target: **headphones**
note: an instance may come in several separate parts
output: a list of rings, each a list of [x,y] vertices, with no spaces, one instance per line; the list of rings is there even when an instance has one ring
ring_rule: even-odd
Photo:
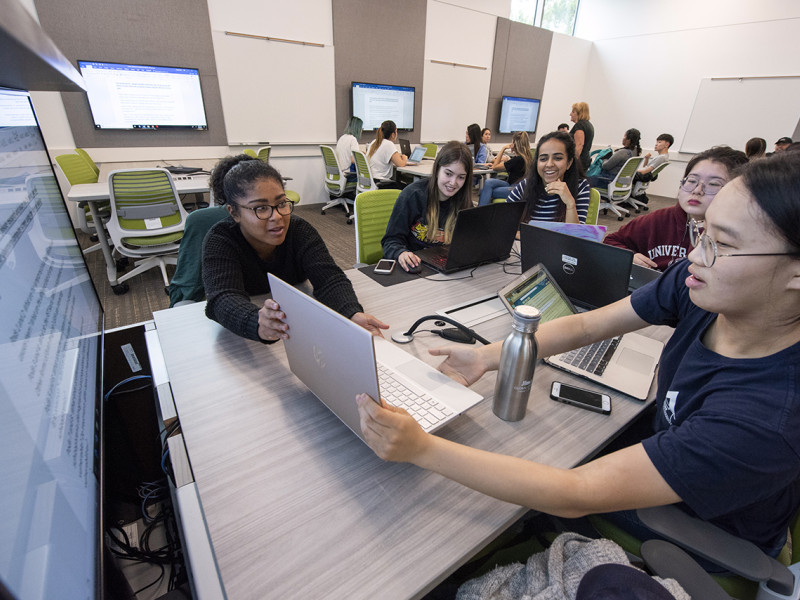
[[[429,315],[420,318],[405,333],[396,333],[392,334],[391,339],[398,344],[403,344],[411,342],[414,336],[414,332],[421,323],[431,320],[447,322],[455,327],[451,328],[437,330],[431,330],[429,331],[445,339],[456,342],[474,344],[476,340],[487,346],[490,342],[472,330],[450,318],[438,315]]]

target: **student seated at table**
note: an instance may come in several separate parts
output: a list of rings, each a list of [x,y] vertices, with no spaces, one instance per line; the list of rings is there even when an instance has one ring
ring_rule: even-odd
[[[387,120],[382,123],[376,134],[376,138],[370,144],[367,150],[367,158],[370,162],[372,174],[379,186],[388,188],[400,186],[394,182],[384,181],[392,179],[394,167],[405,167],[409,158],[397,151],[395,144],[397,140],[397,127],[393,121]]]
[[[527,132],[515,132],[512,137],[512,142],[505,145],[491,163],[491,168],[496,171],[505,171],[509,174],[507,180],[497,179],[486,179],[479,195],[479,206],[490,204],[493,198],[508,198],[511,187],[524,178],[533,160],[531,154],[529,138]],[[505,151],[510,151],[514,156],[505,155]]]
[[[467,126],[465,142],[471,151],[475,164],[485,164],[487,161],[487,155],[488,149],[485,143],[483,143],[481,129],[477,122]]]
[[[432,175],[429,179],[420,179],[409,185],[401,192],[395,204],[387,226],[386,232],[381,242],[385,258],[397,260],[401,267],[407,271],[418,267],[421,261],[413,252],[432,245],[450,244],[457,214],[461,209],[473,207],[470,186],[465,184],[472,175],[472,156],[469,150],[463,143],[452,141],[444,145],[438,152],[433,164]]]
[[[526,202],[527,206],[523,216],[523,223],[531,220],[585,223],[589,205],[590,189],[588,181],[584,178],[582,166],[575,153],[576,149],[575,143],[571,135],[560,132],[552,132],[543,136],[538,142],[533,166],[528,171],[528,176],[517,183],[509,192],[508,201]]]
[[[354,181],[356,177],[355,170],[355,163],[353,155],[353,151],[360,150],[358,141],[362,133],[363,121],[358,117],[353,116],[349,120],[343,134],[337,142],[335,150],[339,167],[343,171],[348,172],[346,176],[348,180]]]
[[[491,142],[492,133],[491,129],[486,127],[481,130],[481,140],[482,144],[486,147],[487,151],[486,162],[488,163],[492,162],[494,158],[494,154],[489,147],[489,143]]]
[[[641,154],[641,148],[640,143],[641,135],[638,129],[632,128],[625,132],[622,141],[622,147],[616,151],[608,158],[602,161],[602,169],[599,175],[589,177],[591,187],[606,189],[622,168],[628,159]]]
[[[691,220],[702,221],[708,208],[717,193],[734,175],[736,170],[748,161],[744,153],[726,146],[718,146],[697,154],[688,162],[678,190],[677,202],[674,206],[658,210],[636,217],[617,231],[606,236],[603,243],[631,250],[634,254],[633,262],[642,266],[663,271],[671,264],[686,257],[691,248],[689,232]]]
[[[542,323],[536,335],[540,356],[552,355],[653,324],[674,328],[659,363],[655,418],[651,432],[639,442],[569,470],[465,446],[426,432],[403,410],[360,394],[357,400],[365,440],[382,459],[416,464],[501,500],[559,516],[576,517],[599,512],[642,539],[652,536],[631,509],[672,504],[753,543],[774,557],[786,543],[788,525],[800,505],[800,379],[796,374],[800,359],[800,189],[800,154],[749,163],[742,175],[725,185],[707,212],[705,227],[687,260],[674,264],[657,280],[635,291],[632,296],[599,309]],[[447,357],[438,369],[468,386],[498,366],[501,343],[480,347],[452,346],[430,350],[433,355]],[[547,399],[532,396],[530,402],[549,403]]]
[[[203,281],[207,299],[206,315],[238,335],[249,339],[270,342],[288,338],[289,332],[279,305],[272,299],[266,300],[260,308],[250,302],[250,296],[269,293],[267,273],[272,273],[292,285],[309,281],[318,300],[377,335],[388,326],[369,314],[365,314],[347,277],[332,259],[321,237],[311,225],[299,217],[292,215],[293,205],[286,197],[280,172],[262,161],[243,154],[224,158],[217,163],[209,179],[216,202],[226,206],[230,216],[213,226],[205,238],[203,253]]]

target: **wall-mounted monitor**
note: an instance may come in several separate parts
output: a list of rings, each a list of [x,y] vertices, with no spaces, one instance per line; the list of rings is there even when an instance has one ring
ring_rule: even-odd
[[[198,70],[193,68],[126,64],[91,61],[78,61],[79,68],[85,81],[89,103],[95,129],[138,130],[154,130],[172,128],[208,130]]]
[[[530,133],[535,131],[537,123],[540,105],[540,100],[520,97],[503,96],[502,101],[498,131],[501,133],[512,133],[516,131],[525,131]]]
[[[390,120],[394,121],[398,129],[405,130],[414,130],[415,88],[404,86],[352,82],[352,115],[362,119],[364,130],[377,130],[383,121]]]

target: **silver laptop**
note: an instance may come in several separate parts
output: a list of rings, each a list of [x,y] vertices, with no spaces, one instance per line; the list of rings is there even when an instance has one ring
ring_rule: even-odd
[[[600,342],[545,359],[548,364],[602,384],[642,400],[647,398],[664,343],[636,333],[628,333],[622,336]],[[544,266],[537,264],[499,292],[499,297],[509,311],[519,304],[534,306],[542,312],[542,322],[577,313],[576,309]]]
[[[423,146],[417,146],[411,153],[407,161],[407,165],[416,165],[420,163],[423,159],[427,149]]]
[[[425,431],[433,432],[481,401],[482,396],[457,383],[434,368],[386,340],[372,336],[368,331],[273,275],[268,274],[271,294],[285,312],[290,336],[284,343],[291,370],[334,414],[358,436],[363,439],[355,397],[364,392],[375,398],[382,397],[389,403],[404,408],[415,417]]]

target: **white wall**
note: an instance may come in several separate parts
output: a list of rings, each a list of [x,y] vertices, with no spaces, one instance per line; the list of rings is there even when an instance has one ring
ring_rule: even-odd
[[[557,33],[554,33],[550,52],[538,126],[538,133],[545,134],[555,130],[559,124],[566,123],[572,126],[570,119],[571,106],[576,102],[585,101],[586,95],[585,83],[587,78],[592,45],[589,41]]]
[[[642,148],[651,149],[659,133],[669,132],[677,139],[670,157],[676,163],[667,168],[651,187],[653,194],[674,195],[688,157],[677,152],[684,135],[701,79],[705,77],[728,76],[800,75],[800,63],[797,59],[796,41],[800,36],[800,3],[795,0],[772,0],[764,2],[749,0],[671,0],[667,2],[644,2],[625,0],[582,0],[576,34],[594,41],[591,49],[585,91],[596,133],[594,146],[618,145],[625,130],[633,126],[642,131]]]

